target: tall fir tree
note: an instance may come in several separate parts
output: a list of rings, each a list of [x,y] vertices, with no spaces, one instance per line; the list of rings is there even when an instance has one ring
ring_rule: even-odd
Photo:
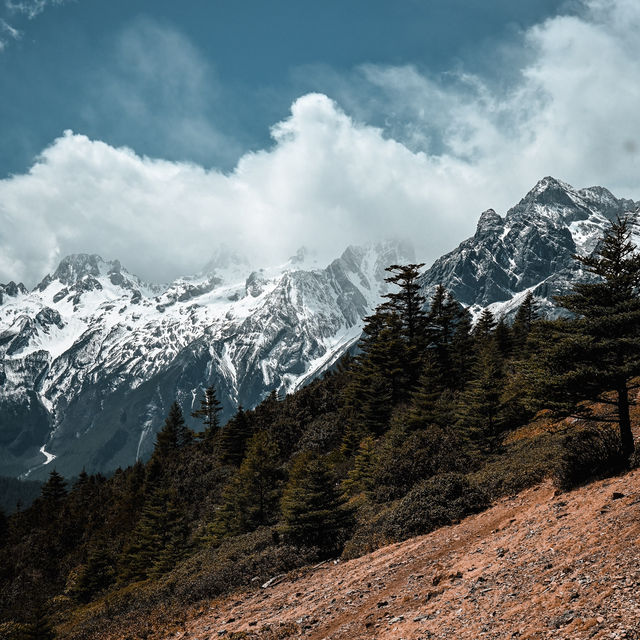
[[[392,265],[386,269],[391,275],[384,280],[398,287],[399,291],[392,291],[384,295],[385,301],[378,309],[383,312],[387,312],[399,318],[401,335],[404,340],[405,353],[403,357],[404,369],[408,382],[409,390],[417,381],[421,367],[421,357],[427,342],[427,315],[424,309],[426,300],[421,291],[421,286],[419,281],[420,271],[424,263],[404,265]]]
[[[540,361],[544,368],[541,393],[553,401],[556,412],[589,418],[593,416],[593,408],[584,401],[596,401],[614,408],[624,454],[630,456],[635,448],[630,419],[630,407],[635,390],[640,386],[633,380],[640,374],[640,255],[631,241],[633,221],[628,217],[620,217],[608,227],[596,254],[574,257],[597,281],[575,284],[573,294],[558,297],[557,301],[575,315],[575,319],[553,323],[554,336],[552,340],[547,340]]]
[[[335,480],[325,460],[308,453],[299,455],[293,463],[287,484],[284,491],[281,505],[284,537],[294,545],[317,548],[322,555],[330,555],[339,553],[347,537],[352,521],[352,515],[346,508],[337,488]]]
[[[535,299],[532,291],[528,291],[523,301],[517,310],[512,327],[512,336],[513,346],[516,352],[516,356],[523,355],[528,338],[535,322],[538,318]]]
[[[277,518],[281,484],[281,473],[277,447],[268,431],[257,431],[248,443],[246,455],[237,473],[227,484],[222,494],[222,503],[215,519],[209,529],[208,538],[217,544],[226,537],[251,531],[260,526],[273,524]]]
[[[50,472],[47,482],[42,486],[41,497],[44,502],[54,508],[59,508],[67,495],[67,491],[66,488],[67,484],[64,478],[55,469]]]
[[[367,494],[375,488],[376,446],[375,439],[371,436],[367,436],[361,442],[355,456],[353,467],[349,472],[342,484],[342,488],[346,496],[352,496],[361,493]]]
[[[219,415],[222,410],[222,405],[218,399],[215,387],[211,385],[205,389],[204,395],[200,402],[200,407],[190,415],[195,418],[201,419],[204,425],[204,430],[202,434],[202,439],[206,442],[210,442],[219,434],[220,422]]]
[[[450,367],[449,385],[452,390],[457,391],[461,390],[466,384],[469,378],[472,359],[473,355],[474,339],[472,333],[472,318],[468,309],[460,307],[451,346]]]
[[[496,321],[494,315],[490,310],[485,308],[480,315],[473,329],[473,334],[477,343],[482,343],[490,339],[492,336],[496,326]]]
[[[253,432],[252,426],[246,413],[242,406],[239,406],[236,414],[225,426],[222,431],[220,438],[220,455],[223,463],[236,466],[240,466],[245,454],[247,444],[251,437]]]
[[[391,275],[385,278],[385,282],[398,286],[399,290],[385,294],[386,302],[381,305],[381,309],[390,311],[399,315],[402,322],[402,328],[410,344],[414,344],[423,339],[426,325],[426,315],[424,309],[426,300],[422,294],[419,280],[420,270],[425,264],[392,265],[386,269]]]
[[[167,417],[161,430],[157,433],[154,454],[160,458],[165,458],[175,453],[178,448],[178,421],[183,419],[179,406],[174,402],[171,406]]]
[[[122,553],[118,578],[122,584],[159,575],[172,567],[186,552],[186,533],[182,514],[179,507],[175,490],[158,488],[146,500],[138,523]]]
[[[458,410],[458,417],[463,436],[467,438],[473,444],[483,446],[491,450],[495,449],[503,425],[502,402],[502,394],[504,387],[504,378],[503,359],[495,340],[486,337],[479,345],[471,371],[470,380],[460,398]]]

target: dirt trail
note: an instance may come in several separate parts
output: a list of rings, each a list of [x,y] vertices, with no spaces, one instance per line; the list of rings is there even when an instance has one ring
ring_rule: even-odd
[[[421,537],[383,548],[362,558],[338,564],[328,563],[269,587],[214,601],[206,614],[188,622],[184,630],[166,637],[205,640],[230,636],[253,638],[363,639],[416,640],[421,639],[540,638],[640,638],[640,470],[622,477],[606,480],[558,497],[548,482],[508,499],[503,499],[486,512]]]

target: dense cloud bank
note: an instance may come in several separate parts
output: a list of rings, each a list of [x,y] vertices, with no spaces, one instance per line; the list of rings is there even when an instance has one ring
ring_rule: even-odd
[[[522,34],[517,66],[503,70],[509,86],[459,72],[445,79],[427,76],[415,68],[366,66],[354,71],[360,78],[350,95],[336,91],[340,104],[323,94],[305,94],[294,102],[289,116],[272,127],[272,147],[244,154],[231,172],[139,156],[128,148],[117,148],[68,131],[43,151],[28,173],[0,181],[0,280],[17,279],[33,284],[66,253],[86,251],[121,260],[130,270],[157,282],[200,269],[221,242],[247,256],[255,265],[283,261],[301,245],[311,246],[323,258],[335,257],[347,244],[383,237],[410,237],[422,261],[432,260],[472,231],[480,211],[491,206],[501,212],[544,175],[553,175],[580,187],[601,183],[617,195],[637,199],[640,162],[640,38],[640,5],[632,0],[590,1],[579,14],[552,18]],[[365,98],[367,89],[376,91],[379,109],[388,109],[402,129],[378,129],[366,124],[350,106]]]

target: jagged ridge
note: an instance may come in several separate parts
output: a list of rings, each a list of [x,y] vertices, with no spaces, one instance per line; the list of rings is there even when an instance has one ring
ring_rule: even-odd
[[[252,408],[270,391],[291,392],[332,364],[360,335],[362,319],[378,302],[385,289],[385,266],[411,258],[398,243],[381,243],[363,248],[350,247],[326,268],[316,269],[303,250],[281,267],[251,271],[247,263],[226,251],[214,257],[200,276],[179,279],[165,287],[151,286],[126,271],[118,261],[107,262],[98,256],[81,254],[66,257],[31,293],[19,285],[2,285],[5,296],[0,315],[0,473],[16,475],[33,469],[31,477],[48,473],[43,463],[56,457],[56,468],[69,476],[85,467],[89,471],[108,471],[151,453],[155,433],[175,397],[188,413],[196,405],[204,385],[215,384],[228,417],[239,403]]]

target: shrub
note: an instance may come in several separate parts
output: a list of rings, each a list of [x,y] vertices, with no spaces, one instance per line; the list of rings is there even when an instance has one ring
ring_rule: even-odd
[[[395,429],[387,433],[380,449],[374,474],[374,484],[376,488],[373,497],[378,502],[385,502],[405,496],[417,483],[429,477],[442,472],[458,472],[468,468],[469,462],[454,434],[434,425],[425,429],[407,433],[400,429]]]
[[[409,492],[399,503],[391,515],[389,523],[390,533],[397,541],[427,533],[439,527],[451,524],[470,514],[478,512],[489,506],[489,501],[485,492],[476,485],[471,483],[464,475],[457,473],[445,473],[422,482]]]
[[[623,452],[619,437],[613,429],[591,427],[568,435],[564,439],[561,458],[556,471],[554,481],[558,489],[565,491],[579,486],[591,480],[617,474],[627,466],[628,461]]]

